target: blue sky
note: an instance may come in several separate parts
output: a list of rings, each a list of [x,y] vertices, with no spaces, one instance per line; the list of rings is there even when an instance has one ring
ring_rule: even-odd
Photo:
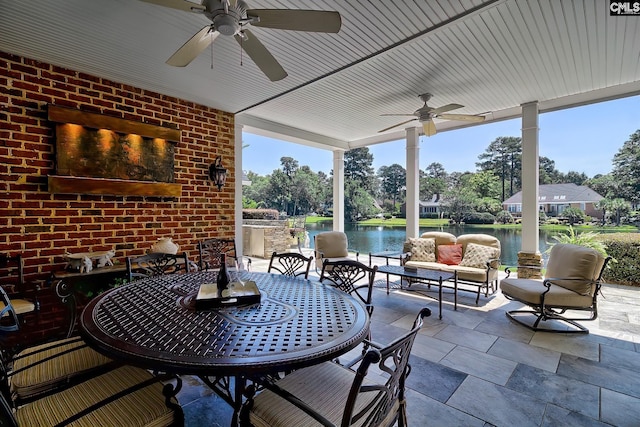
[[[539,119],[540,154],[555,161],[556,169],[564,173],[571,171],[583,172],[591,177],[597,174],[605,174],[611,171],[613,157],[632,133],[640,128],[640,95],[611,101],[542,114]],[[428,138],[420,137],[420,166],[422,170],[432,162],[440,162],[448,173],[454,172],[475,171],[479,155],[485,151],[489,143],[502,136],[521,136],[521,119],[505,121],[440,133]],[[243,151],[243,170],[265,175],[280,167],[280,158],[284,156],[294,157],[301,165],[308,165],[314,172],[323,171],[328,174],[332,167],[332,152],[245,133],[242,142],[249,145]],[[405,141],[401,140],[368,147],[374,157],[373,166],[376,171],[381,167],[397,163],[405,167]]]

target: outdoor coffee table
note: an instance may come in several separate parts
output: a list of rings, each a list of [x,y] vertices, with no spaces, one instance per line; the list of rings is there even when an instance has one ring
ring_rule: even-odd
[[[428,294],[424,295],[438,300],[439,306],[439,318],[442,319],[442,290],[444,286],[443,282],[449,281],[453,280],[454,298],[454,310],[457,310],[457,273],[439,270],[425,269],[420,268],[416,270],[408,270],[403,266],[386,265],[378,267],[378,272],[387,274],[387,294],[389,294],[389,275],[394,275],[399,276],[401,280],[400,285],[402,291],[402,279],[408,279],[410,288],[412,283],[425,284],[429,286],[433,285],[438,287],[438,297],[436,298]]]

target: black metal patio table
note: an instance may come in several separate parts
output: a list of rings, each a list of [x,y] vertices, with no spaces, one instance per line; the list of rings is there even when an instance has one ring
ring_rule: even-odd
[[[367,335],[369,328],[369,316],[364,306],[352,297],[330,286],[301,279],[266,273],[246,273],[240,278],[254,280],[261,292],[261,303],[256,305],[203,310],[195,310],[194,300],[201,283],[215,283],[216,271],[209,271],[146,278],[109,291],[94,299],[85,307],[80,319],[80,331],[89,344],[109,357],[144,368],[179,374],[198,375],[234,408],[234,415],[238,415],[246,381],[331,360],[357,346]],[[228,378],[234,378],[234,386]]]
[[[439,306],[439,318],[442,319],[442,299],[444,282],[452,280],[454,284],[453,288],[454,292],[454,309],[457,310],[457,273],[453,272],[431,269],[418,268],[414,270],[403,266],[389,265],[378,266],[378,272],[387,274],[387,295],[389,292],[389,274],[399,276],[401,280],[400,288],[402,291],[402,279],[408,279],[411,287],[411,283],[419,284],[423,283],[429,286],[433,285],[438,287],[438,297],[436,298],[429,294],[425,294],[426,296],[437,299]]]

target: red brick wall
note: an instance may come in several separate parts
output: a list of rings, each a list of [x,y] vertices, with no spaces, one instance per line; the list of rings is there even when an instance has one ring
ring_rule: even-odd
[[[51,272],[64,268],[63,254],[67,251],[72,253],[116,249],[116,259],[123,263],[125,256],[144,253],[158,237],[171,236],[193,260],[197,260],[196,241],[210,237],[234,237],[234,118],[232,114],[76,71],[0,52],[0,252],[22,253],[25,259],[25,273],[28,281],[46,280]],[[47,187],[47,175],[54,174],[54,124],[47,120],[47,104],[52,104],[181,130],[181,140],[175,147],[175,182],[182,185],[182,196],[176,199],[153,197],[50,194]],[[208,167],[218,155],[222,156],[224,166],[228,169],[227,183],[220,192],[207,178]]]

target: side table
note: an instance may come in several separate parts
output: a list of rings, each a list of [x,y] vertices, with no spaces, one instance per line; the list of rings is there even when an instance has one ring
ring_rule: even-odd
[[[384,250],[379,252],[369,252],[369,267],[373,266],[372,265],[372,258],[376,257],[379,258],[384,258],[386,261],[386,265],[389,265],[389,259],[398,259],[402,265],[402,260],[404,257],[405,253],[401,251]]]

